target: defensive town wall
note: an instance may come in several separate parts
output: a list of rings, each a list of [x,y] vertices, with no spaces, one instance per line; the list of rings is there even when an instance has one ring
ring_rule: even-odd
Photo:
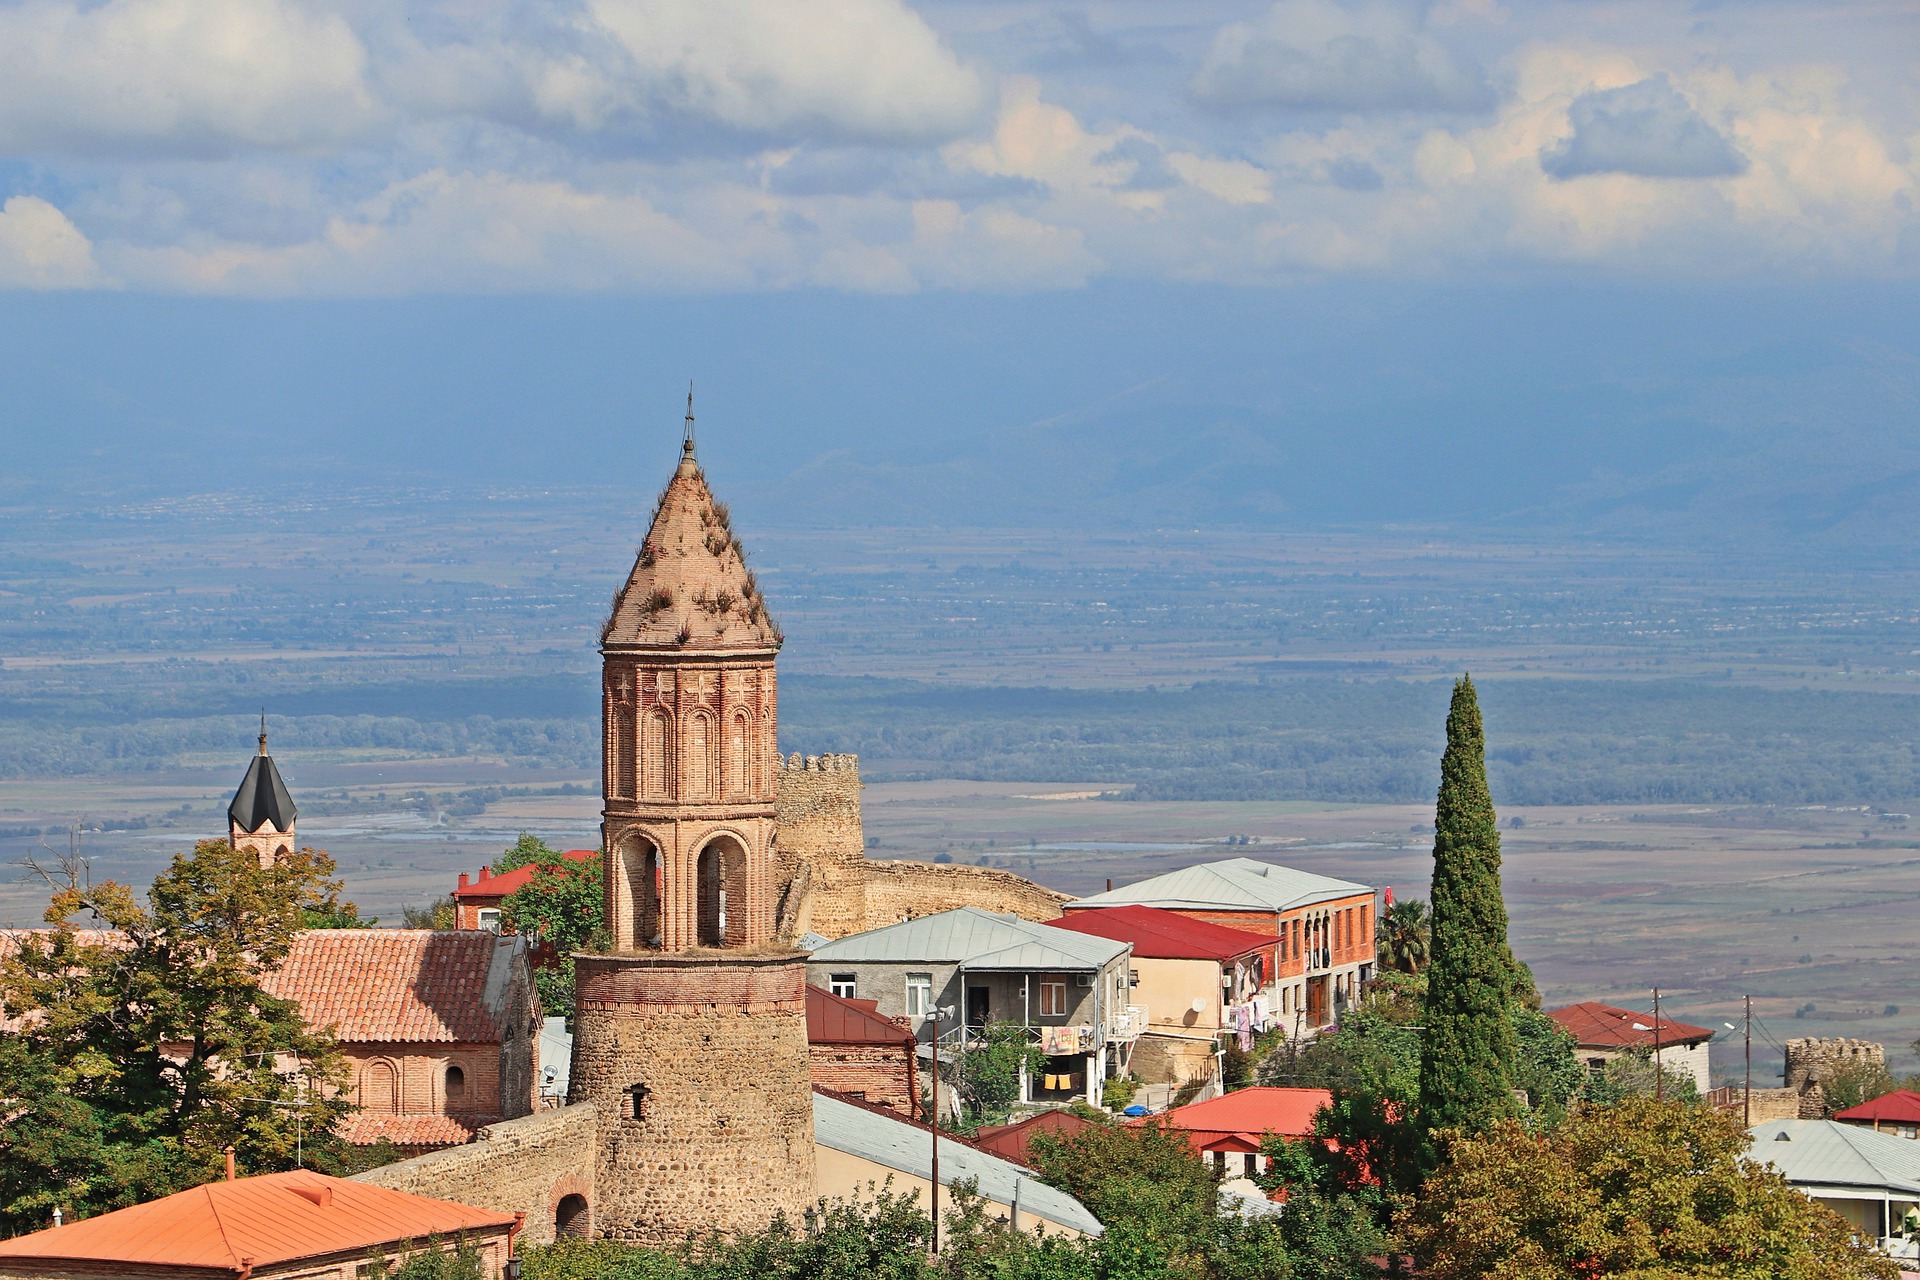
[[[556,1237],[556,1223],[564,1223],[568,1235],[590,1235],[597,1206],[595,1193],[596,1113],[592,1104],[575,1104],[492,1124],[482,1129],[475,1141],[390,1164],[354,1176],[355,1180],[427,1197],[452,1200],[502,1212],[526,1213],[522,1242],[548,1244]]]
[[[870,861],[865,857],[858,756],[847,754],[792,755],[781,762],[777,790],[775,864],[782,889],[777,932],[792,939],[811,931],[832,939],[965,905],[1040,922],[1059,918],[1066,897],[1005,871],[979,867],[900,860]]]
[[[1796,1038],[1786,1041],[1785,1058],[1787,1088],[1799,1094],[1799,1118],[1818,1119],[1827,1116],[1826,1085],[1836,1070],[1858,1064],[1884,1067],[1886,1060],[1885,1048],[1881,1043],[1851,1038]]]

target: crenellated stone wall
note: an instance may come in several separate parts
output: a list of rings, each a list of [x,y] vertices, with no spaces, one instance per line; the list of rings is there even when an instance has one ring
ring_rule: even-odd
[[[498,1211],[526,1213],[523,1242],[551,1243],[562,1201],[569,1196],[583,1197],[590,1215],[599,1210],[595,1200],[596,1112],[592,1105],[575,1105],[540,1112],[484,1127],[474,1142],[422,1155],[354,1175],[355,1180],[423,1196],[456,1201]]]
[[[1796,1038],[1786,1041],[1785,1060],[1787,1088],[1799,1093],[1799,1118],[1819,1119],[1827,1115],[1825,1086],[1836,1069],[1857,1064],[1885,1067],[1885,1047],[1880,1043],[1850,1038]]]

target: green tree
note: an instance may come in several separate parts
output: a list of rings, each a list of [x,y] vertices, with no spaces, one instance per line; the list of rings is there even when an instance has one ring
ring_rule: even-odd
[[[1598,1106],[1611,1106],[1630,1098],[1653,1098],[1658,1091],[1666,1100],[1683,1103],[1697,1101],[1697,1085],[1692,1073],[1665,1064],[1658,1071],[1658,1088],[1652,1052],[1647,1048],[1631,1048],[1611,1058],[1598,1073],[1584,1074],[1576,1093],[1580,1101]]]
[[[1377,958],[1380,969],[1412,975],[1420,973],[1428,964],[1430,957],[1430,924],[1427,903],[1418,899],[1402,899],[1392,904],[1377,920]]]
[[[1151,1121],[1141,1125],[1101,1124],[1069,1135],[1037,1134],[1029,1145],[1029,1162],[1045,1182],[1075,1197],[1107,1227],[1117,1264],[1128,1258],[1145,1267],[1151,1260],[1173,1275],[1203,1275],[1213,1243],[1218,1209],[1216,1178],[1183,1133]]]
[[[491,869],[494,875],[499,875],[534,863],[550,863],[559,856],[559,852],[537,837],[522,831],[514,844],[505,850],[493,863]]]
[[[1031,1074],[1044,1065],[1046,1054],[1028,1038],[1027,1029],[1019,1024],[996,1022],[981,1028],[969,1039],[968,1046],[951,1082],[978,1123],[1002,1123],[1013,1104],[1020,1098],[1021,1073]]]
[[[1797,1191],[1767,1167],[1742,1159],[1750,1140],[1736,1117],[1709,1109],[1632,1098],[1614,1107],[1584,1111],[1550,1134],[1532,1134],[1516,1121],[1499,1121],[1480,1137],[1458,1133],[1448,1147],[1448,1161],[1427,1182],[1420,1201],[1402,1217],[1406,1242],[1425,1277],[1437,1280],[1579,1280],[1599,1276],[1663,1277],[1710,1276],[1730,1280],[1893,1280],[1898,1271],[1889,1259],[1854,1241],[1846,1222]]]
[[[1563,1120],[1566,1107],[1587,1080],[1587,1074],[1575,1055],[1575,1039],[1559,1023],[1537,1010],[1518,1005],[1511,1014],[1518,1050],[1513,1067],[1513,1084],[1526,1094],[1531,1126],[1553,1126]]]
[[[1901,1086],[1883,1064],[1863,1061],[1850,1061],[1835,1068],[1822,1083],[1826,1106],[1829,1113],[1857,1106],[1885,1095]]]
[[[1421,1121],[1431,1128],[1478,1132],[1515,1112],[1511,1066],[1519,1052],[1510,1014],[1522,981],[1507,940],[1507,915],[1501,888],[1497,818],[1486,779],[1484,733],[1473,682],[1464,675],[1454,686],[1436,806],[1432,916],[1432,947],[1419,1092]]]
[[[309,848],[279,857],[270,868],[224,841],[205,841],[172,862],[141,902],[118,883],[87,884],[79,862],[64,867],[45,918],[52,929],[26,944],[0,970],[0,1005],[26,1020],[0,1053],[0,1097],[25,1100],[32,1116],[31,1134],[11,1115],[0,1143],[0,1184],[12,1197],[0,1207],[0,1224],[13,1230],[44,1225],[44,1210],[57,1202],[79,1217],[185,1189],[218,1175],[229,1143],[248,1173],[292,1168],[298,1146],[337,1146],[328,1130],[349,1104],[322,1086],[338,1082],[342,1064],[331,1036],[308,1029],[294,1003],[269,995],[264,980],[285,958],[309,911],[334,909],[339,887],[326,854]],[[74,918],[89,916],[107,929],[79,929]]]
[[[533,872],[529,882],[506,897],[501,904],[502,923],[542,947],[534,979],[544,1008],[549,1015],[566,1018],[570,1025],[574,1014],[575,965],[572,953],[585,947],[602,928],[604,912],[602,863],[599,858],[583,861],[569,859],[541,844],[543,852],[532,864]],[[524,835],[506,856],[517,856],[515,851],[538,842]]]
[[[411,929],[452,930],[456,923],[456,909],[454,901],[450,895],[444,895],[421,906],[405,906],[402,910],[404,928]]]
[[[431,1235],[421,1246],[409,1252],[405,1258],[385,1273],[392,1280],[486,1280],[486,1272],[479,1248],[463,1237],[450,1245]]]

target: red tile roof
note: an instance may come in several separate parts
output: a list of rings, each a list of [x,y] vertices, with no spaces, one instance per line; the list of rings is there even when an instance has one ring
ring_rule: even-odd
[[[1547,1015],[1567,1030],[1579,1046],[1597,1048],[1652,1048],[1656,1045],[1655,1020],[1651,1013],[1642,1013],[1592,1001],[1545,1011]],[[1658,1027],[1658,1045],[1663,1046],[1690,1045],[1711,1039],[1714,1033],[1706,1028],[1662,1018]]]
[[[1160,908],[1142,905],[1124,905],[1074,911],[1061,918],[1045,922],[1052,927],[1133,943],[1133,955],[1148,958],[1197,959],[1227,961],[1278,943],[1278,937],[1247,932],[1203,921]]]
[[[1920,1125],[1920,1092],[1908,1089],[1899,1089],[1857,1106],[1835,1112],[1833,1118],[1837,1120],[1857,1122],[1881,1121],[1909,1125]]]
[[[524,962],[526,939],[483,931],[365,929],[361,930],[311,930],[299,934],[285,964],[264,983],[271,994],[298,1002],[308,1023],[318,1028],[332,1027],[337,1038],[353,1042],[405,1043],[420,1042],[495,1043],[505,1038],[512,965]]]
[[[353,1110],[334,1124],[333,1132],[350,1144],[371,1145],[384,1140],[402,1147],[443,1147],[463,1145],[473,1141],[483,1125],[481,1121],[442,1115],[401,1115]]]
[[[504,898],[531,881],[536,868],[530,864],[496,875],[484,870],[481,880],[454,888],[451,895],[458,901],[490,903]],[[598,861],[602,856],[597,850],[566,850],[561,856],[566,859],[576,861]]]
[[[1160,1123],[1185,1132],[1197,1150],[1257,1151],[1261,1137],[1269,1133],[1292,1138],[1312,1136],[1316,1112],[1331,1102],[1330,1090],[1321,1089],[1262,1086],[1238,1090],[1219,1097],[1173,1109],[1159,1116],[1137,1118],[1132,1124]]]
[[[250,1262],[256,1269],[329,1254],[355,1253],[408,1240],[511,1226],[513,1215],[415,1195],[305,1170],[210,1183],[150,1202],[0,1242],[0,1259],[54,1259],[139,1266],[211,1268],[239,1273]]]
[[[806,991],[807,1036],[810,1044],[879,1045],[899,1046],[915,1041],[914,1033],[877,1013],[877,1002],[843,998],[808,983]]]
[[[1034,1136],[1043,1132],[1059,1137],[1068,1137],[1094,1126],[1094,1122],[1067,1110],[1048,1110],[1011,1124],[981,1127],[975,1135],[975,1145],[991,1154],[1024,1165],[1028,1164],[1028,1146]]]

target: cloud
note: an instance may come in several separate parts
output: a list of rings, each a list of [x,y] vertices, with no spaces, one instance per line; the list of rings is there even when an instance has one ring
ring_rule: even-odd
[[[59,209],[36,196],[13,196],[0,207],[0,288],[22,288],[39,290],[95,287],[105,283],[93,257],[92,246]]]
[[[1749,162],[1673,86],[1664,72],[1633,84],[1586,93],[1572,101],[1567,114],[1573,132],[1540,152],[1540,167],[1552,178],[1564,180],[1587,175],[1612,173],[1661,178],[1705,178],[1734,176],[1746,171]]]
[[[367,51],[343,18],[280,0],[112,0],[97,6],[32,0],[0,11],[0,146],[15,154],[220,156],[245,148],[307,149],[345,142],[365,134],[382,115],[366,83]]]
[[[1268,108],[1349,112],[1396,111],[1480,112],[1492,109],[1496,98],[1481,68],[1460,59],[1424,29],[1421,12],[1409,4],[1378,0],[1346,5],[1330,0],[1280,0],[1259,22],[1230,25],[1220,31],[1192,83],[1190,92],[1202,104],[1221,109]]]

